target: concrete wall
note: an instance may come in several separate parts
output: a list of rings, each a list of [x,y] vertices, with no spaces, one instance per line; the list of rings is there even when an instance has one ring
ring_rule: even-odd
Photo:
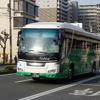
[[[28,18],[33,19],[35,20],[36,16],[33,15],[26,12],[24,14],[24,11],[20,12],[20,11],[13,11],[17,9],[14,9],[14,1],[16,1],[16,0],[11,0],[11,10],[12,8],[11,13],[11,23],[12,37],[12,60],[13,60],[15,55],[17,55],[18,48],[17,45],[17,41],[18,31],[23,27],[15,27],[17,28],[13,27],[13,18],[17,16],[19,14],[19,17],[22,17],[22,13],[23,15],[24,16]],[[6,30],[7,33],[10,34],[9,29],[9,14],[7,5],[9,2],[9,0],[0,0],[0,33],[2,30]],[[6,48],[6,54],[8,54],[8,62],[10,59],[10,42],[8,38],[6,45],[7,45]],[[0,45],[0,63],[2,60],[3,51]],[[35,3],[31,1],[27,0],[24,0],[32,4],[33,5],[35,5]],[[22,0],[18,0],[17,1],[21,1]],[[18,14],[16,13],[18,12]]]

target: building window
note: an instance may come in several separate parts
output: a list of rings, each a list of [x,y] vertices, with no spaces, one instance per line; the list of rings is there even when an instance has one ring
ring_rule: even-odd
[[[22,27],[27,24],[34,22],[34,20],[24,17],[14,17],[13,21],[14,19],[14,27]]]
[[[32,5],[31,3],[23,1],[16,1],[18,2],[14,2],[14,9],[19,11],[23,11],[28,13],[32,15],[38,16],[38,7],[36,5]]]
[[[35,16],[38,16],[38,8],[39,7],[35,6],[34,10],[35,14],[34,12]]]
[[[23,27],[23,18],[21,17],[15,17],[14,20],[14,27]]]
[[[34,5],[31,4],[27,2],[23,2],[23,11],[24,11],[30,14],[34,15]]]
[[[27,12],[27,3],[25,1],[23,4],[23,11]]]

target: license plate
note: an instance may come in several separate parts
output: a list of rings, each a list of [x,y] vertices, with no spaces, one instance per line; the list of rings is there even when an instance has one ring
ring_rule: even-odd
[[[39,77],[39,74],[37,73],[33,73],[32,77]]]

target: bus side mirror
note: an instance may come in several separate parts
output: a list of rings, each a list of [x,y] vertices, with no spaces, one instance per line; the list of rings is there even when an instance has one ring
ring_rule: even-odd
[[[18,33],[17,42],[17,46],[19,46],[19,42],[20,36],[22,32],[23,31],[19,31]]]
[[[61,40],[62,39],[57,39],[56,41],[55,39],[53,40],[55,43],[55,45],[59,45]]]

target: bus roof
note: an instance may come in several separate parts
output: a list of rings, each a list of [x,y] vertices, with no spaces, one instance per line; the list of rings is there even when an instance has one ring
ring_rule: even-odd
[[[84,34],[86,36],[93,37],[91,38],[96,38],[100,40],[100,35],[96,35],[98,34],[88,32],[81,28],[77,26],[73,25],[69,23],[53,22],[37,22],[35,23],[31,23],[24,26],[23,28],[30,28],[43,29],[66,29],[71,32],[75,32],[76,34],[76,32],[80,34]]]
[[[76,29],[77,27],[77,30],[84,31],[83,29],[69,23],[65,23],[57,22],[37,22],[35,23],[31,23],[24,26],[23,28],[47,28],[51,29],[49,28],[54,29],[52,28],[56,29],[54,28],[58,29],[63,28]]]

